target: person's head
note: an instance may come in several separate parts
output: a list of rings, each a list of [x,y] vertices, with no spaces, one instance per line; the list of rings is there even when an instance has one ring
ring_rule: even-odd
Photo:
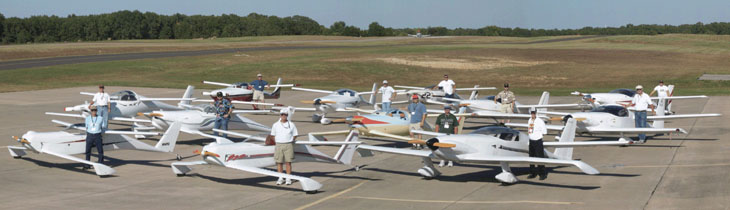
[[[257,78],[258,80],[262,80],[263,77],[262,74],[258,73],[260,74],[257,74]]]
[[[660,86],[663,86],[664,85],[664,81],[662,80],[660,80],[659,83]]]
[[[509,83],[504,83],[504,90],[509,90]]]
[[[280,112],[280,119],[282,122],[286,122],[288,119],[288,117],[289,113],[287,109],[282,109]]]
[[[444,80],[448,80],[449,78],[447,74],[444,74],[443,76]]]
[[[104,92],[105,87],[103,86],[105,85],[99,85],[98,88],[99,88],[99,92]]]
[[[223,97],[223,93],[221,92],[217,92],[216,96],[217,96],[218,99],[221,99]]]
[[[414,103],[418,103],[419,98],[418,95],[413,94],[411,98],[412,98],[412,102]]]
[[[383,86],[387,86],[386,87],[388,86],[388,81],[387,80],[383,80]]]
[[[641,85],[637,85],[636,87],[636,91],[638,94],[642,94],[643,92],[643,86]]]
[[[531,108],[530,110],[531,118],[534,119],[536,118],[536,110],[535,108]]]
[[[92,106],[90,109],[91,113],[91,115],[95,117],[96,115],[97,117],[97,110],[96,106]]]
[[[451,106],[447,105],[445,106],[444,107],[444,113],[446,114],[450,114],[451,108]]]

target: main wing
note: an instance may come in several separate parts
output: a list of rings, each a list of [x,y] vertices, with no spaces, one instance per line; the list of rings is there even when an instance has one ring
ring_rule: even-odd
[[[688,114],[674,115],[654,116],[647,116],[647,120],[659,120],[674,119],[693,118],[718,117],[723,115],[722,114],[716,113],[710,113],[708,114]]]
[[[417,150],[407,149],[403,149],[387,147],[376,146],[366,145],[359,145],[358,148],[359,149],[389,153],[403,155],[415,156],[420,157],[429,157],[433,156],[431,151]]]
[[[270,170],[259,168],[246,166],[234,165],[226,165],[226,167],[253,173],[269,176],[276,177],[280,177],[297,180],[301,183],[302,189],[305,191],[314,191],[319,190],[323,185],[312,179],[305,177],[275,172]]]
[[[306,88],[292,87],[292,90],[296,90],[305,91],[321,93],[332,94],[336,92],[327,90],[312,89]]]
[[[485,154],[470,154],[459,157],[463,161],[488,162],[497,162],[520,163],[537,163],[549,165],[570,165],[578,167],[584,173],[592,175],[599,174],[599,171],[587,164],[581,161],[571,160],[550,159],[546,158],[524,157],[500,156],[489,156]]]

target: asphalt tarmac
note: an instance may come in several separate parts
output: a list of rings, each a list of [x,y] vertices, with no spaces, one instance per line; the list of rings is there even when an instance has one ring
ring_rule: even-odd
[[[574,156],[599,170],[600,175],[587,175],[572,167],[549,167],[550,173],[547,180],[527,179],[528,166],[517,164],[512,169],[520,182],[512,185],[502,185],[493,177],[501,171],[497,165],[457,164],[453,167],[439,169],[444,175],[430,180],[424,179],[415,171],[423,166],[419,158],[378,153],[373,157],[354,157],[354,163],[364,167],[357,172],[351,166],[315,163],[294,164],[295,174],[310,177],[324,185],[318,194],[305,194],[298,183],[288,186],[275,186],[276,178],[215,166],[199,166],[186,177],[177,177],[171,172],[170,163],[175,161],[175,154],[183,155],[185,161],[201,160],[191,152],[212,140],[182,133],[173,154],[135,151],[106,151],[108,164],[118,172],[114,176],[103,178],[96,176],[92,170],[81,170],[82,164],[44,154],[31,153],[21,159],[14,159],[8,154],[0,156],[0,204],[3,209],[304,209],[568,209],[728,209],[730,205],[730,144],[726,136],[730,129],[726,124],[730,111],[727,96],[716,96],[709,99],[677,101],[674,108],[677,113],[723,113],[724,117],[676,120],[667,123],[667,127],[681,127],[690,132],[686,135],[657,136],[646,144],[626,147],[584,147],[575,149]],[[92,98],[77,93],[81,91],[95,92],[95,87],[84,87],[22,92],[0,93],[1,126],[0,135],[6,138],[5,145],[20,145],[9,137],[29,131],[55,131],[63,129],[50,122],[53,118],[77,123],[81,120],[43,115],[46,111],[61,112],[64,107],[79,104]],[[310,122],[308,113],[299,112],[293,117],[300,133],[346,129],[344,124],[322,125]],[[180,97],[183,89],[128,88],[148,97]],[[298,101],[313,98],[321,94],[283,91],[281,99],[272,102],[302,106]],[[369,145],[409,147],[407,143],[385,139],[362,139]],[[252,119],[269,126],[278,118],[274,115],[249,115]],[[485,119],[469,119],[466,124],[467,132],[491,122]],[[577,103],[577,97],[551,97],[551,103]],[[538,97],[517,97],[522,104],[536,104]],[[612,140],[616,136],[596,137],[585,136],[576,140]],[[334,154],[336,147],[317,147],[325,153]],[[126,89],[121,87],[107,87],[110,92]],[[202,98],[201,90],[196,90],[196,96]],[[111,128],[122,129],[124,125],[115,125]],[[341,140],[345,137],[330,137],[334,140]]]

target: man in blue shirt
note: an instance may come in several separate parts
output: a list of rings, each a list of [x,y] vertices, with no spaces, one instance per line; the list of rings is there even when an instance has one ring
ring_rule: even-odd
[[[223,97],[223,93],[218,91],[217,95],[217,99],[214,104],[216,111],[216,117],[215,121],[214,128],[224,130],[228,130],[228,122],[230,119],[230,114],[232,113],[233,107],[229,99]],[[223,134],[223,138],[227,138],[227,134]],[[214,135],[218,135],[218,132],[214,132]]]
[[[98,155],[98,163],[102,163],[104,158],[103,149],[102,137],[103,125],[103,117],[97,115],[97,110],[96,106],[91,106],[91,115],[86,117],[85,121],[86,131],[86,146],[85,155],[87,161],[90,161],[91,149],[94,146],[96,146]],[[91,168],[88,166],[84,166],[84,168]]]
[[[424,104],[419,101],[419,96],[414,94],[412,97],[412,102],[408,105],[407,109],[411,116],[410,121],[409,130],[422,130],[425,122],[426,114],[427,110]],[[410,138],[414,138],[414,133],[410,132]],[[419,139],[423,138],[419,133],[418,138]],[[418,147],[418,144],[413,146]]]
[[[262,74],[258,73],[260,74],[257,74],[257,80],[255,80],[248,84],[252,87],[252,88],[254,92],[253,93],[252,101],[256,102],[260,102],[263,103],[265,98],[264,93],[264,88],[268,88],[269,86],[268,82],[264,81],[262,78]],[[263,106],[262,109],[264,109]]]

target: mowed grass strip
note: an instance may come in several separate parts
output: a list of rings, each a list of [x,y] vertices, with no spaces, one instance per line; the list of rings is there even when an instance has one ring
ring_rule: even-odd
[[[730,74],[730,61],[724,47],[714,47],[722,50],[699,52],[708,47],[703,44],[683,44],[679,46],[690,50],[655,50],[656,46],[676,45],[672,41],[652,40],[657,37],[642,36],[651,43],[633,43],[634,37],[625,37],[629,42],[613,43],[603,37],[591,39],[530,45],[510,44],[485,44],[457,43],[458,39],[451,39],[452,44],[411,39],[413,43],[406,45],[377,45],[361,48],[350,48],[264,51],[191,57],[181,57],[77,64],[25,69],[0,71],[0,92],[105,84],[126,86],[182,88],[189,84],[204,88],[218,88],[214,86],[200,84],[201,80],[225,82],[252,81],[257,73],[263,73],[269,82],[275,82],[276,77],[282,77],[285,83],[298,83],[306,87],[328,89],[332,90],[345,87],[360,90],[369,90],[373,83],[387,79],[393,84],[419,86],[433,85],[446,74],[456,81],[458,87],[470,87],[474,85],[500,87],[505,82],[511,83],[518,94],[539,95],[543,91],[550,91],[555,95],[566,95],[575,90],[586,92],[599,92],[619,88],[632,88],[638,83],[652,88],[659,79],[678,86],[675,94],[695,94],[726,95],[730,93],[730,81],[698,81],[697,77],[705,73]],[[449,60],[468,62],[514,62],[543,63],[535,65],[498,67],[486,69],[432,68],[422,66],[397,64],[385,62],[382,58]],[[466,36],[462,42],[471,42],[476,38]],[[706,37],[699,37],[700,42],[714,41]],[[492,94],[497,91],[484,91],[482,95]],[[612,47],[612,45],[627,45],[632,47]],[[693,38],[678,37],[685,40]]]

